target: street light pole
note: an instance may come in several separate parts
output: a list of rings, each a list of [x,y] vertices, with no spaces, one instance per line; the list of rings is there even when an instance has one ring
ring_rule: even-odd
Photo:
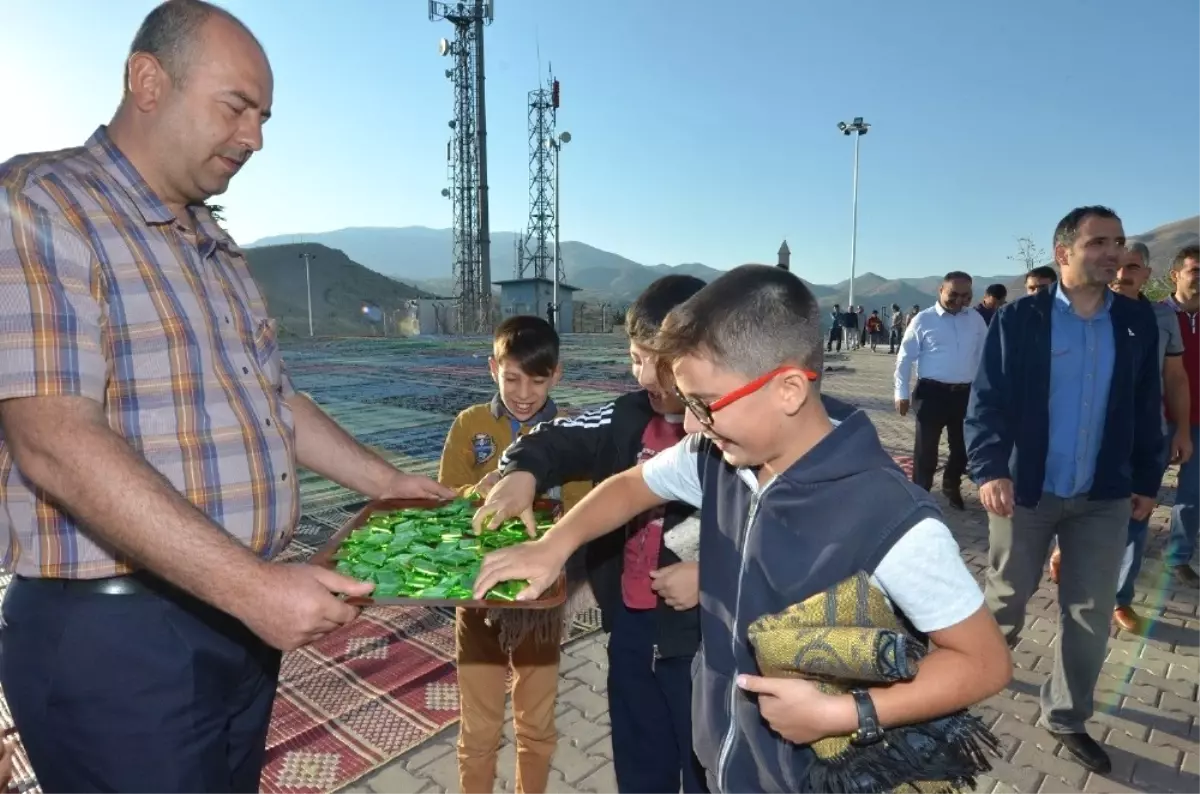
[[[854,312],[854,283],[856,272],[856,254],[857,232],[859,160],[859,149],[861,137],[867,133],[871,125],[865,122],[862,117],[855,117],[851,123],[839,122],[838,128],[846,136],[855,135],[854,153],[852,203],[851,269],[849,287],[848,311]]]
[[[557,138],[553,138],[548,142],[554,150],[555,162],[555,197],[554,220],[554,254],[555,270],[553,279],[552,298],[552,303],[554,307],[554,328],[557,333],[561,327],[560,318],[559,288],[562,265],[561,260],[560,237],[560,154],[562,145],[570,142],[571,136],[569,132],[564,131]]]
[[[314,336],[311,293],[310,264],[310,259],[315,258],[315,254],[308,252],[301,252],[299,256],[305,260],[307,303],[309,332],[310,338]]]

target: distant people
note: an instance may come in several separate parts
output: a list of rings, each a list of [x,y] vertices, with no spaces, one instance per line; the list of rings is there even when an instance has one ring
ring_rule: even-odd
[[[905,319],[903,312],[898,304],[891,305],[891,312],[889,326],[889,354],[895,354],[900,344],[903,335]]]
[[[867,322],[866,324],[867,317],[863,306],[859,305],[856,310],[858,316],[859,342],[859,347],[866,347],[868,338]]]
[[[965,508],[960,487],[967,463],[963,427],[970,391],[983,349],[987,326],[977,312],[970,310],[973,295],[971,276],[959,270],[945,275],[935,306],[918,313],[905,331],[895,366],[895,404],[900,416],[906,416],[909,410],[911,373],[914,363],[917,371],[916,388],[911,390],[911,401],[916,417],[916,436],[914,449],[913,482],[927,491],[931,489],[938,463],[941,434],[945,429],[949,445],[949,457],[942,474],[942,493],[950,504],[960,510]]]
[[[557,330],[556,319],[557,310],[553,302],[547,302],[546,313],[547,321],[551,327]]]
[[[1054,670],[1041,691],[1040,726],[1050,731],[1076,761],[1097,774],[1109,773],[1112,764],[1104,748],[1086,733],[1094,708],[1093,691],[1104,662],[1130,518],[1145,519],[1154,507],[1159,482],[1162,433],[1156,321],[1151,307],[1110,291],[1126,241],[1121,221],[1111,209],[1096,206],[1074,209],[1056,225],[1053,255],[1061,273],[1061,282],[1000,310],[989,332],[984,357],[973,386],[966,427],[971,473],[989,516],[989,565],[986,584],[988,603],[1012,645],[1017,641],[1031,596],[1037,590],[1052,541],[1057,536],[1062,552],[1059,598],[1059,637]]]
[[[1007,288],[1002,284],[992,284],[986,288],[984,297],[980,304],[974,307],[984,320],[989,326],[996,311],[1006,303],[1007,297]]]
[[[842,322],[846,346],[848,350],[856,350],[859,346],[859,336],[858,332],[859,322],[859,316],[856,307],[850,306],[842,316]]]
[[[866,330],[869,340],[871,351],[876,353],[878,345],[882,338],[883,326],[878,310],[873,310],[867,319],[866,324]]]
[[[1052,266],[1039,266],[1029,271],[1025,278],[1024,285],[1026,294],[1029,295],[1035,294],[1040,290],[1048,287],[1056,283],[1058,279],[1057,273]]]
[[[841,351],[843,335],[843,319],[840,304],[835,304],[830,312],[830,319],[831,323],[826,346],[826,352],[833,352],[835,344],[837,352]]]
[[[921,310],[919,305],[914,304],[909,311],[905,319],[904,325],[906,330],[916,316]]]
[[[1200,341],[1197,326],[1197,315],[1200,310],[1200,247],[1193,245],[1181,250],[1173,260],[1170,277],[1175,289],[1165,304],[1176,313],[1184,348],[1183,362],[1188,379],[1188,389],[1191,399],[1187,413],[1167,405],[1167,415],[1171,434],[1177,435],[1181,427],[1187,426],[1193,451],[1191,458],[1182,464],[1178,473],[1175,501],[1172,513],[1167,563],[1177,580],[1192,589],[1200,585],[1200,577],[1190,563],[1196,548],[1200,510],[1200,458],[1197,452],[1200,442]]]

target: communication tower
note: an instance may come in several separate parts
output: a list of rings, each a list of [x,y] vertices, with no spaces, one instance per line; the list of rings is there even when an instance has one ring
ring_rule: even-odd
[[[555,141],[556,115],[560,98],[560,83],[553,77],[552,67],[546,85],[528,93],[529,171],[529,225],[525,239],[526,256],[516,277],[525,278],[525,270],[532,265],[532,277],[542,279],[552,278],[557,254],[555,249],[556,189],[555,175],[556,161],[554,149]]]
[[[454,118],[448,123],[453,133],[447,149],[451,185],[441,193],[451,200],[453,219],[453,267],[458,313],[459,332],[465,334],[491,333],[491,294],[490,238],[487,177],[484,50],[483,28],[493,21],[494,9],[491,0],[464,0],[456,2],[429,0],[429,18],[433,21],[446,20],[455,27],[454,40],[441,39],[439,49],[441,56],[452,58],[452,66],[444,73],[454,86]]]

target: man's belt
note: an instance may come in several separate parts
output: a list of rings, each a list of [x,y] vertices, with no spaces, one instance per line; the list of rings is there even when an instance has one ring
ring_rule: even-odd
[[[920,378],[918,382],[923,381],[951,391],[960,391],[969,390],[972,384],[970,383],[949,383],[932,379],[924,378]]]
[[[165,589],[166,584],[141,572],[127,575],[92,579],[47,578],[16,576],[15,581],[23,587],[34,587],[48,591],[52,590],[94,595],[132,595],[160,593]]]

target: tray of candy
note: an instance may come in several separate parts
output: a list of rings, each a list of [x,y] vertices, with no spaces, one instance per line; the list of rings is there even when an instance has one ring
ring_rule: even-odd
[[[371,501],[341,527],[313,557],[309,563],[332,569],[356,579],[373,581],[376,589],[367,597],[348,597],[346,602],[357,605],[454,606],[459,607],[545,609],[559,606],[567,600],[565,574],[537,600],[515,602],[515,596],[525,585],[525,581],[504,582],[492,588],[482,600],[472,598],[472,588],[483,556],[490,551],[518,544],[529,539],[522,522],[511,519],[498,529],[475,535],[470,523],[479,502],[467,499],[448,501],[391,499]],[[549,528],[559,508],[557,501],[541,500],[534,505],[539,537]]]

